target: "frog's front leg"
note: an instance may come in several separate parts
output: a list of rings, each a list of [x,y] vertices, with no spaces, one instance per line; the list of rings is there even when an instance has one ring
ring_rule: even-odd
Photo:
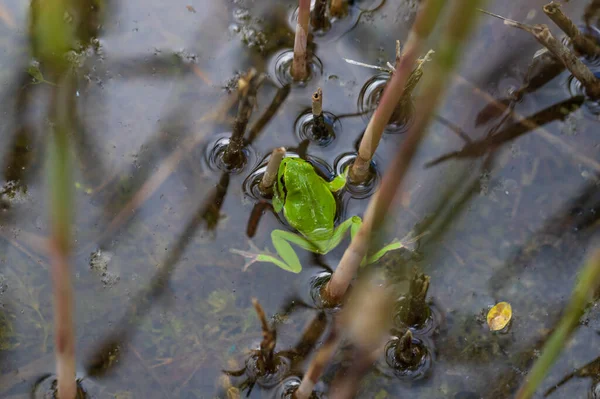
[[[345,187],[347,179],[348,169],[347,167],[346,169],[342,174],[337,176],[331,181],[327,183],[329,190],[333,192],[336,192],[340,190]]]
[[[362,223],[361,218],[357,216],[353,216],[342,223],[335,229],[330,239],[325,247],[320,253],[325,254],[336,248],[344,237],[346,232],[350,227],[351,233],[351,238],[353,238],[358,231]]]

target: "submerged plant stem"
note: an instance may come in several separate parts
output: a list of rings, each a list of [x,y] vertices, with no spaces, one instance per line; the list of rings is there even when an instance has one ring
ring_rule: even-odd
[[[576,285],[572,293],[571,298],[558,325],[546,343],[542,351],[542,355],[538,358],[528,376],[527,380],[521,387],[516,395],[516,399],[526,399],[531,398],[549,370],[552,365],[558,357],[572,334],[578,326],[580,318],[582,317],[586,307],[593,297],[594,293],[600,285],[600,249],[595,249],[584,265]]]
[[[405,86],[412,71],[423,44],[433,29],[445,2],[441,0],[426,0],[418,14],[408,38],[402,55],[395,71],[386,86],[380,101],[368,125],[360,145],[358,154],[350,170],[349,177],[355,183],[362,183],[368,178],[370,162],[376,150],[384,130],[396,108],[403,94]]]
[[[244,136],[248,122],[251,116],[253,108],[255,103],[257,91],[260,84],[264,78],[264,75],[256,76],[256,71],[252,69],[247,75],[247,80],[240,79],[239,88],[241,96],[237,116],[234,123],[233,130],[230,141],[223,155],[223,160],[227,165],[236,166],[242,162],[242,150],[244,146]]]
[[[294,45],[293,63],[292,64],[291,73],[293,78],[298,81],[306,80],[309,71],[308,68],[307,46],[309,25],[310,13],[310,0],[299,0],[298,17],[298,21],[296,27],[296,31]]]

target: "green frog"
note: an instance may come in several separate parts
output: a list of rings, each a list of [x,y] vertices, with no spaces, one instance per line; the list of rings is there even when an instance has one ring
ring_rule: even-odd
[[[306,250],[320,254],[326,254],[337,247],[349,229],[353,238],[363,221],[357,216],[352,216],[335,228],[336,203],[333,193],[343,189],[346,183],[347,172],[338,176],[331,181],[327,181],[320,176],[309,162],[297,157],[285,157],[279,166],[277,178],[273,188],[273,208],[278,213],[283,210],[283,215],[288,222],[299,234],[277,229],[271,232],[272,243],[279,257],[264,253],[254,253],[234,249],[230,250],[249,259],[245,266],[244,270],[254,262],[270,262],[285,270],[298,274],[302,269],[299,259],[291,244],[294,244]],[[396,240],[376,253],[363,260],[362,265],[373,263],[379,259],[387,252],[404,247],[402,242]]]

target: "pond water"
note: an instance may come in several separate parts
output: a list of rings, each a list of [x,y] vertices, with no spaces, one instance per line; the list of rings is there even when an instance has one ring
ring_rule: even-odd
[[[323,109],[337,117],[335,139],[326,148],[310,143],[307,153],[334,171],[342,156],[353,153],[368,120],[358,113],[361,89],[378,71],[344,62],[344,58],[382,66],[395,57],[395,39],[405,41],[419,3],[414,0],[355,1],[348,16],[314,41],[317,60],[312,79],[303,86],[296,85],[248,151],[246,166],[225,178],[209,156],[215,142],[230,135],[236,107],[231,105],[238,76],[252,67],[269,75],[259,92],[250,126],[265,110],[285,78],[279,66],[293,46],[294,1],[194,0],[164,2],[150,0],[112,3],[94,50],[81,57],[77,103],[81,134],[74,138],[76,213],[73,271],[76,300],[77,356],[81,369],[102,339],[115,330],[126,333],[113,371],[90,382],[97,397],[225,398],[223,369],[241,368],[249,350],[260,342],[262,332],[250,299],[257,298],[270,318],[294,295],[310,302],[310,280],[322,270],[309,255],[297,250],[305,270],[296,275],[266,263],[256,263],[243,272],[244,260],[229,249],[272,248],[270,232],[282,223],[272,212],[265,212],[251,240],[246,229],[256,199],[244,189],[245,180],[275,147],[297,148],[301,141],[295,122],[309,107],[316,87],[323,88]],[[386,229],[387,239],[404,237],[416,224],[431,220],[430,229],[445,227],[422,247],[418,268],[432,278],[429,293],[436,319],[431,331],[424,335],[433,359],[421,379],[398,378],[380,363],[363,380],[358,398],[509,398],[522,381],[567,301],[581,264],[596,238],[600,161],[599,120],[588,103],[562,120],[552,121],[507,144],[484,164],[483,158],[452,159],[428,168],[424,164],[466,144],[448,125],[456,126],[472,140],[483,138],[500,119],[476,125],[477,114],[490,102],[485,92],[499,99],[521,84],[538,45],[527,33],[506,26],[496,19],[483,15],[423,147],[419,150],[403,193]],[[0,161],[3,166],[0,229],[0,396],[24,397],[37,377],[54,370],[51,286],[46,246],[48,230],[45,154],[46,111],[49,83],[32,84],[27,44],[27,4],[21,0],[0,1],[0,82],[2,105]],[[600,356],[600,313],[595,303],[539,390],[538,397],[567,374]],[[564,72],[537,91],[524,96],[513,110],[523,118],[572,97],[568,72]],[[488,10],[527,23],[550,23],[542,12],[543,0],[487,3]],[[166,292],[146,309],[130,310],[161,266],[175,257]],[[278,332],[278,350],[293,347],[314,310],[301,310],[285,321]],[[493,335],[485,323],[486,310],[499,301],[510,301],[514,315],[508,332]],[[583,378],[575,378],[551,394],[551,398],[585,397],[600,375],[591,371]],[[375,157],[376,170],[382,174],[404,137],[403,132],[387,132]],[[363,213],[369,199],[344,192],[340,220]],[[227,190],[209,224],[198,217],[219,185]],[[398,255],[390,252],[376,267],[388,267],[401,280],[408,269]],[[579,23],[585,2],[569,2],[562,9]],[[334,268],[349,242],[348,238],[324,259]],[[325,387],[344,360],[342,351],[324,377]],[[249,397],[276,397],[275,391],[255,386]]]

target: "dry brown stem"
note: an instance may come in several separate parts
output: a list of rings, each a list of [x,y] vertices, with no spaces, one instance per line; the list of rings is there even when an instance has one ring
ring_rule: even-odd
[[[319,87],[312,96],[312,112],[314,117],[319,117],[322,113],[322,89]]]
[[[360,380],[380,353],[389,331],[391,323],[391,314],[393,313],[394,299],[393,291],[389,286],[385,286],[375,279],[364,278],[352,293],[340,316],[340,324],[344,329],[345,334],[356,349],[356,356],[351,366],[343,372],[338,373],[332,384],[332,399],[342,399],[355,397]]]
[[[479,10],[487,14],[503,20],[505,25],[518,28],[530,33],[535,37],[537,41],[550,51],[553,55],[561,61],[565,66],[581,83],[586,90],[586,94],[593,98],[600,98],[600,82],[583,62],[564,45],[552,35],[547,25],[543,24],[529,25],[518,22],[484,10]]]
[[[590,56],[596,56],[600,55],[600,47],[591,39],[582,34],[582,33],[568,16],[565,15],[562,11],[559,4],[554,2],[550,2],[543,7],[544,12],[572,41],[575,48],[579,51]]]
[[[331,0],[330,9],[330,14],[332,17],[339,18],[343,17],[346,13],[347,8],[347,4],[346,0]]]
[[[395,61],[394,67],[395,69],[399,67],[399,65],[402,53],[401,52],[401,44],[400,40],[396,40],[396,44]]]
[[[590,97],[596,98],[600,98],[600,82],[583,62],[564,45],[552,35],[547,25],[535,25],[526,30],[530,32],[535,38],[559,59],[563,62],[565,66],[581,83]],[[516,27],[524,29],[521,25]]]
[[[273,360],[273,356],[276,343],[276,331],[270,327],[267,320],[266,315],[262,307],[256,298],[252,298],[252,302],[258,317],[261,323],[263,338],[260,345],[260,348],[263,364],[266,370],[270,370],[274,367]]]
[[[334,322],[328,336],[323,344],[319,349],[315,356],[312,360],[307,371],[304,376],[300,385],[294,394],[294,399],[308,399],[312,393],[314,386],[318,381],[327,365],[328,365],[339,345],[342,337],[339,335],[338,328]]]
[[[295,36],[293,61],[291,71],[292,77],[296,80],[305,80],[308,76],[308,67],[307,46],[309,25],[310,13],[310,0],[299,0],[298,17],[298,21],[296,27],[296,32]]]
[[[238,90],[240,94],[240,102],[230,141],[223,155],[223,161],[228,165],[234,166],[239,164],[241,160],[242,152],[244,145],[244,136],[248,122],[251,116],[256,101],[257,89],[265,78],[263,74],[257,75],[255,70],[251,69],[248,73],[245,78],[240,79],[238,86]]]
[[[329,20],[326,15],[327,0],[315,0],[315,4],[310,18],[311,21],[311,25],[314,30],[325,30],[329,28],[330,24]]]
[[[362,138],[357,156],[350,170],[349,176],[351,181],[355,183],[362,183],[368,178],[370,162],[376,150],[384,130],[397,106],[416,61],[423,44],[431,32],[443,5],[434,0],[427,0],[422,6],[407,40],[404,51],[390,80],[385,87],[383,94]]]
[[[273,150],[271,156],[267,165],[267,168],[260,183],[259,187],[262,192],[267,192],[271,191],[274,183],[277,177],[279,166],[283,158],[285,157],[286,151],[284,147],[280,147]]]
[[[57,390],[59,398],[75,398],[76,392],[75,376],[76,372],[75,367],[75,344],[73,313],[73,293],[72,289],[69,256],[69,251],[60,242],[53,238],[50,248],[50,256],[52,269],[51,274],[53,283],[54,299],[54,317],[55,339],[55,349],[57,368],[56,367],[58,385]]]

